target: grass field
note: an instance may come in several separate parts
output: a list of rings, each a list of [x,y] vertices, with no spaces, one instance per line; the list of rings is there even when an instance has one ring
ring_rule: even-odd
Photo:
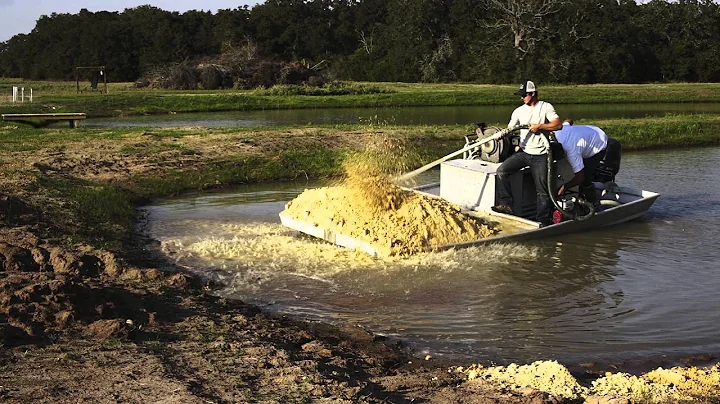
[[[244,90],[199,90],[193,91],[142,89],[134,88],[132,83],[108,83],[108,95],[98,91],[89,91],[88,83],[81,83],[81,93],[74,82],[25,81],[5,78],[0,80],[0,109],[3,113],[84,112],[90,117],[185,112],[206,112],[275,109],[422,106],[517,105],[518,99],[513,94],[517,85],[385,83],[334,83],[322,88],[298,86],[278,86],[268,89]],[[541,97],[557,104],[645,103],[686,102],[720,102],[720,83],[691,83],[616,85],[543,85],[538,82]],[[12,86],[25,87],[26,98],[33,89],[33,103],[12,104]]]

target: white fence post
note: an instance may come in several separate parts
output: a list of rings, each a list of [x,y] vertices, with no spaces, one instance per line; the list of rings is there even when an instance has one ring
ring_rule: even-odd
[[[30,89],[30,96],[29,100],[31,104],[33,101],[33,91],[31,87]]]
[[[13,86],[13,103],[17,103],[18,97],[18,88],[17,86]]]
[[[21,103],[24,103],[24,87],[22,87],[21,90]]]

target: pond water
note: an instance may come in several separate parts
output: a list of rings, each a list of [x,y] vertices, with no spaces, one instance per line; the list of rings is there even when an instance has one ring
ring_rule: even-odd
[[[361,124],[438,125],[473,124],[481,121],[490,124],[506,123],[513,108],[509,106],[462,106],[453,107],[371,108],[272,110],[205,113],[194,113],[87,119],[82,125],[86,127],[145,127],[149,126],[170,127],[192,126],[217,127],[290,126],[320,124]],[[720,113],[720,103],[671,103],[666,104],[612,104],[590,105],[554,105],[563,119],[586,120],[614,118],[634,118],[650,116],[664,116],[668,114],[709,113]]]
[[[188,196],[147,206],[146,232],[161,242],[164,253],[181,267],[228,284],[222,294],[260,305],[263,309],[313,320],[356,324],[377,333],[401,339],[421,355],[503,363],[555,359],[569,363],[588,361],[631,361],[646,358],[677,358],[703,354],[720,355],[720,312],[717,231],[720,221],[720,183],[716,179],[720,147],[625,154],[618,180],[619,184],[659,192],[660,197],[644,218],[607,229],[564,236],[531,243],[479,247],[416,256],[402,260],[374,259],[290,231],[279,224],[278,212],[303,189],[320,185],[316,183],[267,184],[241,187],[228,193]],[[428,181],[438,173],[428,173]]]

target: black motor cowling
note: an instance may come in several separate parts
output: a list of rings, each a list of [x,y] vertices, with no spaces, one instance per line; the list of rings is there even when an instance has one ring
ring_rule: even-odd
[[[618,173],[620,168],[622,147],[620,142],[614,139],[608,138],[608,142],[604,157],[603,158],[596,169],[593,179],[593,181],[602,183],[611,182],[615,182],[615,178]]]

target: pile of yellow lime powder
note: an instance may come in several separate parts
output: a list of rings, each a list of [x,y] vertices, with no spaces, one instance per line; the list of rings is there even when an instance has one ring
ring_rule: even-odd
[[[374,246],[383,256],[406,255],[426,251],[440,245],[472,241],[494,235],[497,231],[480,219],[462,213],[459,207],[443,200],[403,189],[394,184],[385,176],[379,175],[368,166],[358,165],[347,170],[347,179],[340,185],[307,190],[288,203],[282,214],[315,226],[364,241]]]
[[[467,368],[454,368],[450,370],[465,373],[469,382],[489,383],[503,389],[517,391],[528,389],[546,392],[558,398],[577,400],[584,399],[586,403],[593,402],[627,402],[664,403],[684,401],[707,400],[714,402],[720,398],[720,363],[710,368],[683,368],[677,367],[669,369],[660,368],[639,376],[622,373],[614,374],[610,373],[593,381],[590,387],[581,386],[565,367],[555,361],[539,361],[531,364],[521,366],[513,364],[506,367],[484,367],[480,365],[473,365]],[[627,399],[614,401],[610,397]]]

